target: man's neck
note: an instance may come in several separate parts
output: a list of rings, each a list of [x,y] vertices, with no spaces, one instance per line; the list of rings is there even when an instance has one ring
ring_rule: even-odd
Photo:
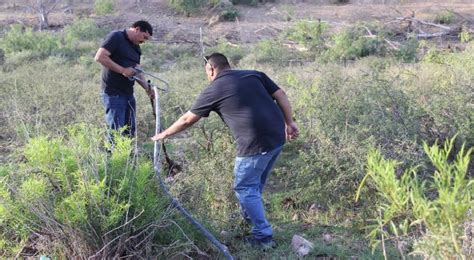
[[[129,29],[127,29],[125,30],[128,40],[134,44],[135,44],[133,40],[132,39],[132,31]]]

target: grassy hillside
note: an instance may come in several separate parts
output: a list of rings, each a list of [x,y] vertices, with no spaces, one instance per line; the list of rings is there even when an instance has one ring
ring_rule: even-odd
[[[232,190],[233,180],[231,159],[235,154],[234,143],[228,131],[215,114],[166,143],[170,156],[183,167],[181,171],[167,180],[173,194],[227,246],[235,257],[246,259],[298,258],[290,249],[292,235],[299,234],[316,244],[309,257],[327,256],[345,258],[388,258],[414,256],[440,258],[472,255],[472,246],[465,236],[465,225],[470,225],[468,211],[473,205],[472,164],[470,149],[474,143],[473,119],[474,45],[467,30],[461,43],[462,50],[440,49],[432,43],[409,36],[403,39],[397,49],[387,44],[391,32],[380,24],[355,24],[335,33],[327,23],[303,20],[271,39],[253,43],[229,44],[224,38],[206,49],[208,53],[219,51],[229,56],[235,68],[257,69],[265,72],[286,91],[293,105],[295,118],[301,130],[301,138],[286,145],[270,179],[264,196],[269,219],[274,226],[278,249],[263,253],[242,243],[242,238],[250,228],[240,220],[238,205]],[[60,32],[38,32],[14,26],[5,31],[0,46],[6,56],[0,71],[1,95],[2,151],[10,151],[0,170],[0,256],[9,258],[19,255],[45,255],[59,257],[101,257],[134,256],[167,258],[219,258],[219,252],[182,218],[160,191],[151,166],[152,143],[147,140],[154,132],[154,120],[149,102],[141,89],[136,88],[138,136],[135,140],[120,139],[120,149],[107,157],[104,133],[103,110],[99,97],[100,66],[92,60],[101,40],[110,28],[100,28],[91,19],[78,19]],[[161,96],[162,124],[167,127],[182,113],[188,110],[197,94],[208,84],[198,48],[193,44],[168,44],[153,42],[144,45],[142,66],[171,82],[170,93]],[[380,33],[378,37],[366,37],[367,30]]]

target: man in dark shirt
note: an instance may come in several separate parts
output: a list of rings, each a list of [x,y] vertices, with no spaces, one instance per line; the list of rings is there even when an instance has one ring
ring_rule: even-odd
[[[153,97],[153,91],[145,82],[140,74],[136,75],[135,67],[139,67],[140,64],[141,50],[139,45],[151,38],[153,31],[152,27],[147,21],[137,21],[128,29],[121,31],[114,31],[109,34],[96,53],[95,60],[102,65],[102,101],[106,111],[106,122],[110,130],[117,130],[125,127],[123,134],[132,137],[135,135],[135,117],[136,105],[133,90],[134,81],[128,78],[135,76],[141,79],[140,83],[150,97]]]
[[[167,129],[153,137],[152,140],[157,141],[173,135],[191,126],[202,117],[207,117],[211,111],[216,112],[230,129],[237,143],[237,154],[234,170],[235,178],[234,189],[240,203],[244,216],[252,225],[252,236],[246,237],[246,241],[252,244],[266,248],[275,246],[272,229],[266,218],[261,196],[265,182],[279,154],[286,139],[290,140],[297,137],[299,133],[296,123],[292,120],[292,111],[290,103],[284,91],[279,88],[268,76],[261,72],[250,70],[231,70],[226,57],[218,52],[206,57],[205,71],[211,84],[202,91],[190,110],[182,116]]]

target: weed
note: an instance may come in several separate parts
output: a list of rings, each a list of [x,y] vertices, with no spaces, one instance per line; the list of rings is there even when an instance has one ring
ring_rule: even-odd
[[[394,240],[399,244],[406,240],[407,236],[415,235],[420,238],[414,243],[414,254],[420,254],[428,257],[443,258],[455,256],[464,257],[461,248],[464,222],[468,219],[467,212],[473,205],[472,188],[474,181],[466,179],[470,156],[472,149],[466,151],[463,144],[453,163],[449,159],[453,148],[454,138],[445,142],[444,146],[440,149],[436,143],[431,146],[424,144],[424,150],[435,168],[432,179],[422,180],[417,173],[417,167],[408,169],[398,178],[396,169],[398,162],[391,160],[385,160],[378,151],[373,151],[368,154],[367,175],[361,182],[357,196],[369,177],[382,201],[378,206],[378,213],[375,217],[375,223],[369,226],[369,235],[374,247],[387,240]],[[408,253],[400,250],[401,255]]]
[[[453,12],[449,10],[445,10],[445,11],[439,13],[434,17],[434,21],[435,23],[444,24],[450,24],[454,22],[454,20],[455,16]]]
[[[171,7],[175,9],[175,10],[188,16],[192,13],[196,12],[197,11],[201,8],[208,4],[208,0],[169,0],[169,3]]]
[[[110,156],[103,150],[104,131],[85,125],[77,125],[68,127],[68,135],[61,138],[48,138],[44,136],[30,139],[24,149],[25,161],[19,164],[17,170],[6,168],[7,174],[1,177],[0,188],[2,231],[0,235],[0,242],[9,238],[16,242],[25,245],[27,237],[31,234],[44,234],[44,244],[30,245],[40,254],[56,253],[53,257],[77,256],[86,257],[90,256],[103,257],[125,254],[129,243],[133,244],[134,252],[142,251],[141,255],[166,255],[172,253],[175,249],[159,249],[154,252],[148,250],[152,244],[161,243],[160,239],[166,243],[171,243],[170,239],[182,239],[181,221],[168,206],[169,202],[157,190],[157,183],[150,163],[133,155],[132,140],[116,134],[115,145]],[[9,245],[4,252],[4,256],[10,256],[15,246]],[[178,248],[186,245],[177,242]],[[118,240],[117,236],[127,238]]]
[[[114,10],[115,0],[95,0],[94,10],[97,15],[104,15],[112,13]]]
[[[330,60],[338,60],[345,61],[376,54],[379,55],[384,55],[386,51],[381,36],[366,37],[366,28],[363,26],[355,26],[346,29],[341,32],[336,34],[331,38],[330,45],[331,46],[325,54],[326,57]]]

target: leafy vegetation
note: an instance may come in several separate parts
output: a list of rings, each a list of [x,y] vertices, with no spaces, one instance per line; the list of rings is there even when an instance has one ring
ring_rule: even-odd
[[[209,3],[209,1],[207,0],[169,0],[170,6],[176,10],[177,11],[185,14],[188,15],[195,12]]]
[[[95,13],[98,15],[104,15],[112,13],[114,10],[115,0],[95,0]]]
[[[474,44],[464,35],[465,49],[461,52],[449,52],[434,48],[420,53],[420,42],[413,37],[403,41],[397,50],[390,48],[385,40],[389,34],[376,25],[358,24],[335,33],[323,22],[299,21],[277,39],[264,39],[255,44],[228,43],[224,38],[206,51],[224,52],[236,67],[262,70],[285,89],[293,105],[295,118],[301,129],[301,138],[286,145],[269,182],[264,196],[279,248],[271,252],[261,252],[244,245],[239,238],[248,233],[248,227],[240,220],[238,204],[233,193],[232,159],[235,153],[233,139],[216,114],[166,143],[171,158],[183,166],[182,172],[168,178],[170,189],[180,201],[240,258],[263,258],[296,257],[289,252],[291,236],[299,232],[317,245],[309,257],[325,255],[343,258],[400,258],[408,255],[442,257],[447,254],[470,257],[461,250],[462,224],[468,221],[467,209],[472,209],[472,162],[468,161],[474,141],[472,94],[474,63]],[[96,26],[92,20],[78,18],[62,32],[39,32],[15,26],[5,33],[0,43],[5,55],[0,75],[3,136],[14,140],[15,146],[9,161],[0,167],[0,254],[6,258],[15,256],[34,239],[38,253],[60,258],[73,255],[79,257],[112,257],[116,254],[130,252],[119,250],[120,245],[136,245],[137,255],[167,258],[200,255],[219,257],[173,209],[168,208],[168,202],[158,190],[148,155],[151,151],[149,138],[154,132],[154,121],[148,99],[140,89],[136,90],[138,135],[135,140],[121,139],[112,155],[107,155],[104,142],[103,109],[100,103],[100,67],[93,60],[93,54],[107,29]],[[144,45],[142,65],[148,71],[156,71],[171,83],[171,92],[161,97],[162,125],[168,126],[192,105],[193,98],[208,84],[199,55],[191,44],[167,44],[152,42]],[[365,186],[360,192],[361,200],[354,203],[354,197],[365,176]],[[136,241],[144,234],[151,235],[141,244]],[[288,40],[302,48],[288,48]],[[440,149],[436,142],[446,142],[446,146]],[[367,37],[369,31],[379,36]]]
[[[378,245],[386,240],[393,240],[397,243],[402,257],[412,245],[414,251],[428,258],[435,258],[466,257],[461,250],[464,233],[464,224],[468,215],[468,210],[473,207],[472,188],[474,181],[466,179],[472,148],[466,151],[463,144],[453,163],[449,158],[452,153],[454,138],[445,142],[444,146],[440,149],[437,144],[429,146],[425,143],[423,147],[435,171],[430,180],[420,180],[417,173],[417,166],[406,170],[400,176],[396,173],[398,162],[391,160],[385,160],[379,151],[371,151],[368,156],[367,175],[361,183],[361,187],[365,184],[365,180],[370,180],[375,187],[377,196],[381,197],[380,204],[375,211],[373,224],[368,227],[370,231],[369,235],[374,246]],[[407,240],[411,236],[420,237],[415,241]]]
[[[156,244],[167,244],[177,239],[186,239],[186,235],[182,234],[178,225],[183,225],[178,217],[173,223],[169,217],[175,214],[169,206],[169,201],[159,192],[150,161],[136,156],[133,152],[133,140],[116,135],[111,155],[103,152],[103,131],[84,124],[67,127],[69,133],[61,137],[53,138],[42,136],[30,139],[23,149],[25,160],[14,168],[10,167],[3,169],[0,184],[2,205],[0,209],[0,221],[2,225],[0,236],[0,243],[6,246],[0,251],[5,257],[16,255],[17,245],[24,245],[33,239],[39,252],[60,256],[88,257],[93,255],[100,258],[106,258],[124,254],[159,255],[164,257],[176,253],[183,244],[177,244],[177,248],[166,250],[151,245]]]

